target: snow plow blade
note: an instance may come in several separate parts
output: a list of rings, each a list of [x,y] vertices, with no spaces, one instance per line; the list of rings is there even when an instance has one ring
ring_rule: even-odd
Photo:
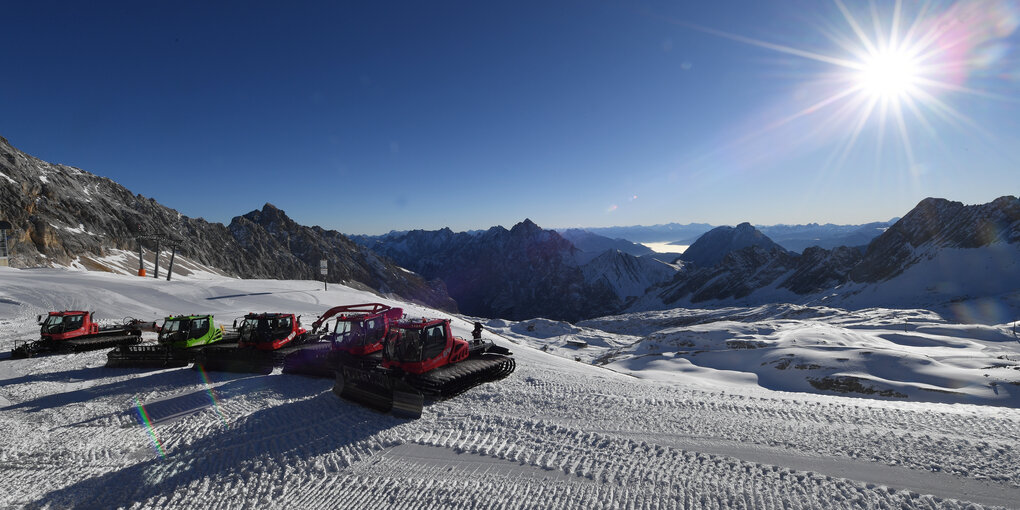
[[[107,353],[107,362],[105,366],[109,368],[167,368],[184,367],[193,362],[197,353],[196,349],[176,349],[166,345],[121,345]]]
[[[15,348],[11,352],[11,359],[21,359],[30,358],[43,353],[55,352],[55,342],[38,340],[40,341],[29,341],[19,345],[16,344]]]
[[[193,366],[194,370],[252,373],[267,375],[271,373],[275,364],[275,357],[273,352],[253,349],[241,348],[205,347],[197,355]]]
[[[336,357],[331,351],[331,342],[320,342],[307,346],[302,349],[289,353],[284,357],[283,368],[284,373],[312,376],[317,377],[332,378],[336,377],[337,361]]]
[[[336,382],[332,391],[340,397],[382,412],[391,412],[396,416],[416,419],[421,417],[424,401],[423,394],[390,371],[381,368],[363,367],[341,364],[336,372]]]

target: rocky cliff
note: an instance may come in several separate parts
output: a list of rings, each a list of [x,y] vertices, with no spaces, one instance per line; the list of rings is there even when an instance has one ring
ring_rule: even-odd
[[[1020,199],[1012,196],[1003,196],[987,204],[969,205],[938,198],[926,198],[907,214],[869,244],[863,259],[851,272],[850,277],[857,282],[872,283],[892,278],[923,259],[930,258],[942,248],[977,248],[997,243],[1012,244],[1020,242]]]
[[[299,225],[269,203],[262,209],[234,219],[229,226],[188,217],[153,200],[133,193],[109,179],[69,166],[52,164],[27,155],[11,146],[6,139],[0,138],[0,218],[9,221],[17,230],[11,237],[12,263],[16,267],[82,264],[91,269],[105,269],[98,260],[116,250],[136,250],[139,235],[149,235],[177,239],[178,255],[195,262],[218,269],[225,274],[249,278],[318,279],[319,260],[324,258],[330,261],[329,281],[344,282],[452,311],[456,308],[441,282],[429,282],[356,245],[338,232]]]
[[[454,233],[448,229],[433,231],[418,230],[375,239],[371,245],[373,249],[428,278],[441,278],[463,312],[471,315],[519,320],[538,317],[572,321],[615,312],[622,302],[611,287],[603,283],[587,281],[575,257],[577,250],[572,244],[554,231],[542,229],[528,219],[508,229],[498,226],[481,233]]]
[[[703,234],[680,256],[681,260],[694,264],[698,267],[706,268],[719,263],[726,254],[748,247],[757,246],[767,251],[786,250],[774,242],[753,226],[746,222],[740,224],[735,227],[723,226],[715,228]]]

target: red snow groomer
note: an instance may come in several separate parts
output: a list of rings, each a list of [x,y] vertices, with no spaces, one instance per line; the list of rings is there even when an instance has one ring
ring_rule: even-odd
[[[377,364],[366,364],[363,358],[341,357],[333,391],[341,397],[384,412],[392,411],[396,414],[414,418],[421,417],[425,397],[446,398],[459,394],[479,384],[504,378],[515,370],[515,362],[510,350],[480,338],[480,333],[470,341],[453,335],[449,319],[420,319],[396,323],[392,335],[385,339],[381,361]]]
[[[31,357],[44,353],[61,353],[80,352],[122,345],[136,344],[140,342],[142,331],[155,331],[155,323],[148,323],[126,317],[121,324],[101,326],[94,320],[94,312],[78,311],[61,311],[59,312],[49,312],[44,321],[40,315],[38,319],[41,326],[41,340],[26,342],[20,346],[16,344],[10,356],[15,359]]]
[[[366,303],[362,304],[337,306],[328,310],[312,324],[312,334],[324,342],[324,346],[314,349],[305,349],[289,354],[284,361],[283,372],[333,378],[341,357],[349,358],[347,363],[357,363],[359,359],[367,363],[379,364],[385,339],[391,334],[391,326],[403,316],[403,310],[379,303]]]
[[[300,326],[300,317],[287,313],[248,313],[237,328],[239,334],[237,347],[224,347],[212,346],[203,348],[196,356],[194,368],[215,371],[246,372],[268,374],[272,372],[274,366],[282,364],[286,355],[311,345],[305,345],[310,339],[305,329]]]

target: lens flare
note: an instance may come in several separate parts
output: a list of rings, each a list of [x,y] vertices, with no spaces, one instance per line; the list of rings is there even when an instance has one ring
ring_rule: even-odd
[[[166,454],[161,440],[155,430],[144,406],[139,399],[135,396],[135,404],[139,419],[142,424],[147,431],[154,448],[161,458],[165,458]]]
[[[223,427],[227,429],[227,423],[224,416],[221,411],[218,404],[219,400],[213,387],[210,382],[206,372],[202,366],[196,364],[199,373],[206,390],[206,392],[209,398],[211,406]]]
[[[938,124],[993,140],[993,134],[952,104],[968,96],[1016,104],[1020,99],[1013,93],[999,94],[996,90],[1009,87],[1020,78],[1009,73],[1016,64],[1007,58],[1016,50],[1015,36],[1020,26],[1020,5],[1008,0],[990,0],[983,2],[873,2],[848,4],[843,0],[833,0],[835,15],[821,14],[816,27],[828,46],[806,47],[775,43],[670,18],[673,24],[789,56],[791,68],[803,61],[824,65],[825,70],[806,75],[792,103],[777,105],[762,122],[754,122],[746,135],[729,139],[710,155],[748,152],[743,147],[769,151],[763,157],[795,148],[800,144],[770,144],[764,150],[753,144],[767,135],[811,117],[814,127],[799,142],[818,140],[834,149],[825,167],[829,169],[840,168],[860,144],[865,132],[875,133],[876,155],[886,152],[885,144],[899,147],[907,173],[918,166],[914,153],[914,138],[937,139],[950,136],[940,132]]]

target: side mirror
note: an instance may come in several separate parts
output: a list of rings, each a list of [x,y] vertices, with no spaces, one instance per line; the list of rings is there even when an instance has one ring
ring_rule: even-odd
[[[237,321],[236,318],[233,322],[233,329],[237,329]]]
[[[42,319],[42,315],[37,315],[37,323],[41,324],[43,322]]]

